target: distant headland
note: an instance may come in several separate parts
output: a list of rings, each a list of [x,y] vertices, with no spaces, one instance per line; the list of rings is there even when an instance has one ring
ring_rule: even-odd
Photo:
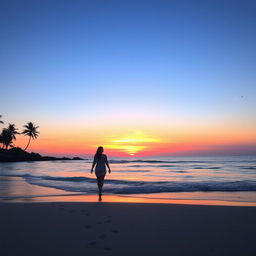
[[[0,149],[0,162],[12,162],[31,161],[44,161],[63,160],[84,160],[83,158],[77,157],[70,158],[66,157],[61,157],[45,156],[41,156],[40,154],[32,152],[33,153],[30,153],[18,147],[12,147],[14,148],[6,149]]]
[[[22,132],[18,132],[18,130],[14,124],[9,124],[7,127],[3,128],[0,134],[0,162],[9,162],[32,161],[42,161],[65,160],[84,160],[83,158],[77,157],[70,158],[66,157],[60,157],[62,158],[50,156],[42,156],[39,154],[34,152],[30,153],[26,151],[31,142],[31,139],[34,140],[38,138],[40,133],[38,130],[39,126],[35,125],[33,122],[29,122],[23,126]],[[16,135],[23,135],[29,138],[28,142],[25,148],[23,149],[14,146],[14,141],[16,141]],[[0,125],[5,123],[0,119]],[[2,118],[2,115],[0,115],[0,118]]]

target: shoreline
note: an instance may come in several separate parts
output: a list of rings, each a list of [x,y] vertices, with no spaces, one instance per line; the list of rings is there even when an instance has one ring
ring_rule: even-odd
[[[139,203],[168,204],[203,205],[215,205],[238,206],[247,206],[256,207],[256,192],[173,192],[165,193],[131,194],[112,194],[103,192],[103,203],[113,203],[117,202],[122,203]],[[36,185],[27,183],[22,177],[8,177],[2,176],[0,179],[1,189],[0,202],[6,203],[25,202],[32,202],[36,203],[45,202],[98,202],[98,197],[95,193],[90,194],[82,192],[71,192],[59,189]]]
[[[0,203],[60,203],[58,202],[67,203],[105,203],[109,204],[113,203],[136,204],[152,204],[159,205],[157,204],[181,205],[214,206],[224,206],[247,207],[256,207],[256,202],[227,200],[197,199],[175,198],[164,198],[150,197],[150,195],[147,197],[143,197],[139,195],[123,195],[103,194],[102,201],[98,202],[98,194],[88,194],[66,193],[68,194],[45,195],[25,196],[21,196],[1,198]]]

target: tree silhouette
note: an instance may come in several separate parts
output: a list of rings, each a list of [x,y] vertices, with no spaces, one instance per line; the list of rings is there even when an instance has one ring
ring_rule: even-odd
[[[2,149],[4,147],[4,141],[2,133],[0,135],[0,144],[3,144],[1,147]]]
[[[7,150],[9,148],[7,147],[12,145],[12,140],[13,140],[11,131],[6,128],[5,127],[2,131],[1,135],[0,136],[0,140],[3,145],[3,148],[4,146]]]
[[[9,124],[7,129],[11,135],[12,139],[12,140],[16,140],[16,134],[20,134],[19,133],[17,130],[18,130],[15,126],[14,124]]]
[[[31,122],[29,122],[23,127],[25,128],[22,133],[23,134],[26,136],[29,136],[29,140],[27,145],[24,150],[26,150],[28,147],[30,143],[31,139],[31,138],[36,140],[39,135],[39,131],[36,130],[40,127],[38,126],[34,126],[36,125]]]
[[[4,148],[8,149],[8,146],[12,146],[13,140],[16,140],[16,134],[20,134],[17,131],[17,129],[14,124],[9,124],[8,127],[3,129],[1,134],[0,137],[0,143],[2,143]]]

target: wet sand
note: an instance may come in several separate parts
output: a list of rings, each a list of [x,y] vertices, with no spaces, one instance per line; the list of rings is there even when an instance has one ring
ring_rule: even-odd
[[[4,256],[23,255],[29,256],[36,255],[131,255],[239,255],[254,255],[256,251],[256,238],[255,234],[256,226],[256,207],[209,206],[201,205],[185,205],[163,204],[119,203],[48,202],[44,203],[0,203],[0,254]]]

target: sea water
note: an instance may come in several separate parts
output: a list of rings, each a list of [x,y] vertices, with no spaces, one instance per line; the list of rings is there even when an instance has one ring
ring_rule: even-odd
[[[160,157],[134,158],[136,157],[119,158],[109,157],[109,163],[111,167],[111,174],[106,174],[104,189],[104,193],[111,194],[136,196],[145,197],[171,197],[178,194],[187,197],[200,199],[207,194],[207,198],[256,202],[256,156],[192,157],[179,157]],[[46,192],[51,195],[51,190],[59,193],[68,194],[93,194],[97,193],[97,187],[95,181],[95,174],[90,173],[92,162],[92,158],[88,158],[83,160],[25,162],[9,163],[0,163],[0,199],[14,198],[18,196],[30,197],[31,196],[43,196]]]

